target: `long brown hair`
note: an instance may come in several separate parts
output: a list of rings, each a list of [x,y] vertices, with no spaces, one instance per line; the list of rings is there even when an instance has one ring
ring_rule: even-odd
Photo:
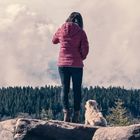
[[[66,21],[67,22],[72,22],[78,24],[83,30],[83,19],[80,13],[78,12],[72,12]]]

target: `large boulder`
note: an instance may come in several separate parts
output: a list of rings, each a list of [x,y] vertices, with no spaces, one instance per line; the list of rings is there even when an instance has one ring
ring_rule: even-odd
[[[0,140],[14,140],[15,128],[17,120],[15,119],[10,119],[12,120],[8,120],[6,121],[0,122]]]
[[[127,126],[121,127],[113,127],[99,128],[95,133],[92,140],[140,140],[140,124],[138,124],[136,125]]]
[[[17,119],[13,119],[1,122],[0,123],[0,140],[140,140],[140,124],[133,125],[124,127],[93,127],[82,124],[67,123],[62,121],[58,121],[52,120],[46,121],[34,119],[30,119],[22,118],[18,119],[17,117]]]
[[[93,127],[87,126],[80,124],[69,123],[61,121],[53,121],[55,120],[44,121],[32,119],[19,119],[16,124],[15,131],[15,137],[14,135],[15,140],[91,140],[95,131],[99,128],[97,127]]]

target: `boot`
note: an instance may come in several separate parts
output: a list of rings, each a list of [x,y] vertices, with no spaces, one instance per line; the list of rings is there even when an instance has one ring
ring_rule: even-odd
[[[73,117],[72,118],[72,122],[75,123],[79,123],[80,121],[80,111],[74,111]]]
[[[64,122],[70,122],[70,111],[65,109],[63,110],[64,116]]]

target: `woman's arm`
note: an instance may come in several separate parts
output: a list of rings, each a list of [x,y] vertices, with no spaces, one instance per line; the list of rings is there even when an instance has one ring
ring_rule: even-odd
[[[89,51],[89,45],[86,33],[85,32],[85,31],[82,32],[81,43],[81,49],[80,47],[81,51],[81,56],[83,60],[86,59],[87,55]]]
[[[59,40],[60,29],[60,27],[54,35],[52,40],[53,44],[57,44],[61,42]]]

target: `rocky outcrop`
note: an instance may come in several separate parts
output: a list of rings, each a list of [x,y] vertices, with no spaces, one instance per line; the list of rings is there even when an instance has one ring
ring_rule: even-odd
[[[14,140],[14,134],[16,123],[16,119],[11,119],[13,120],[9,120],[1,122],[0,123],[0,140]]]
[[[99,128],[97,127],[93,127],[87,126],[80,124],[68,123],[61,121],[57,121],[53,120],[45,121],[33,119],[28,119],[22,118],[24,119],[16,119],[0,122],[0,140],[79,140],[91,140],[95,131]]]
[[[46,122],[44,121],[38,120],[20,119],[17,122],[15,130],[15,137],[14,135],[15,140],[52,140],[87,140],[91,140],[95,131],[99,128],[97,127],[92,127],[79,124],[68,123],[60,121],[56,121],[52,120]]]
[[[140,140],[140,124],[123,127],[97,127],[85,126],[84,124],[80,124],[68,123],[61,121],[55,121],[53,120],[45,121],[33,119],[28,119],[22,118],[20,119],[16,119],[0,122],[0,140]]]
[[[99,128],[95,133],[92,140],[140,140],[140,124],[136,124],[138,125],[133,125],[125,127],[113,127]]]

